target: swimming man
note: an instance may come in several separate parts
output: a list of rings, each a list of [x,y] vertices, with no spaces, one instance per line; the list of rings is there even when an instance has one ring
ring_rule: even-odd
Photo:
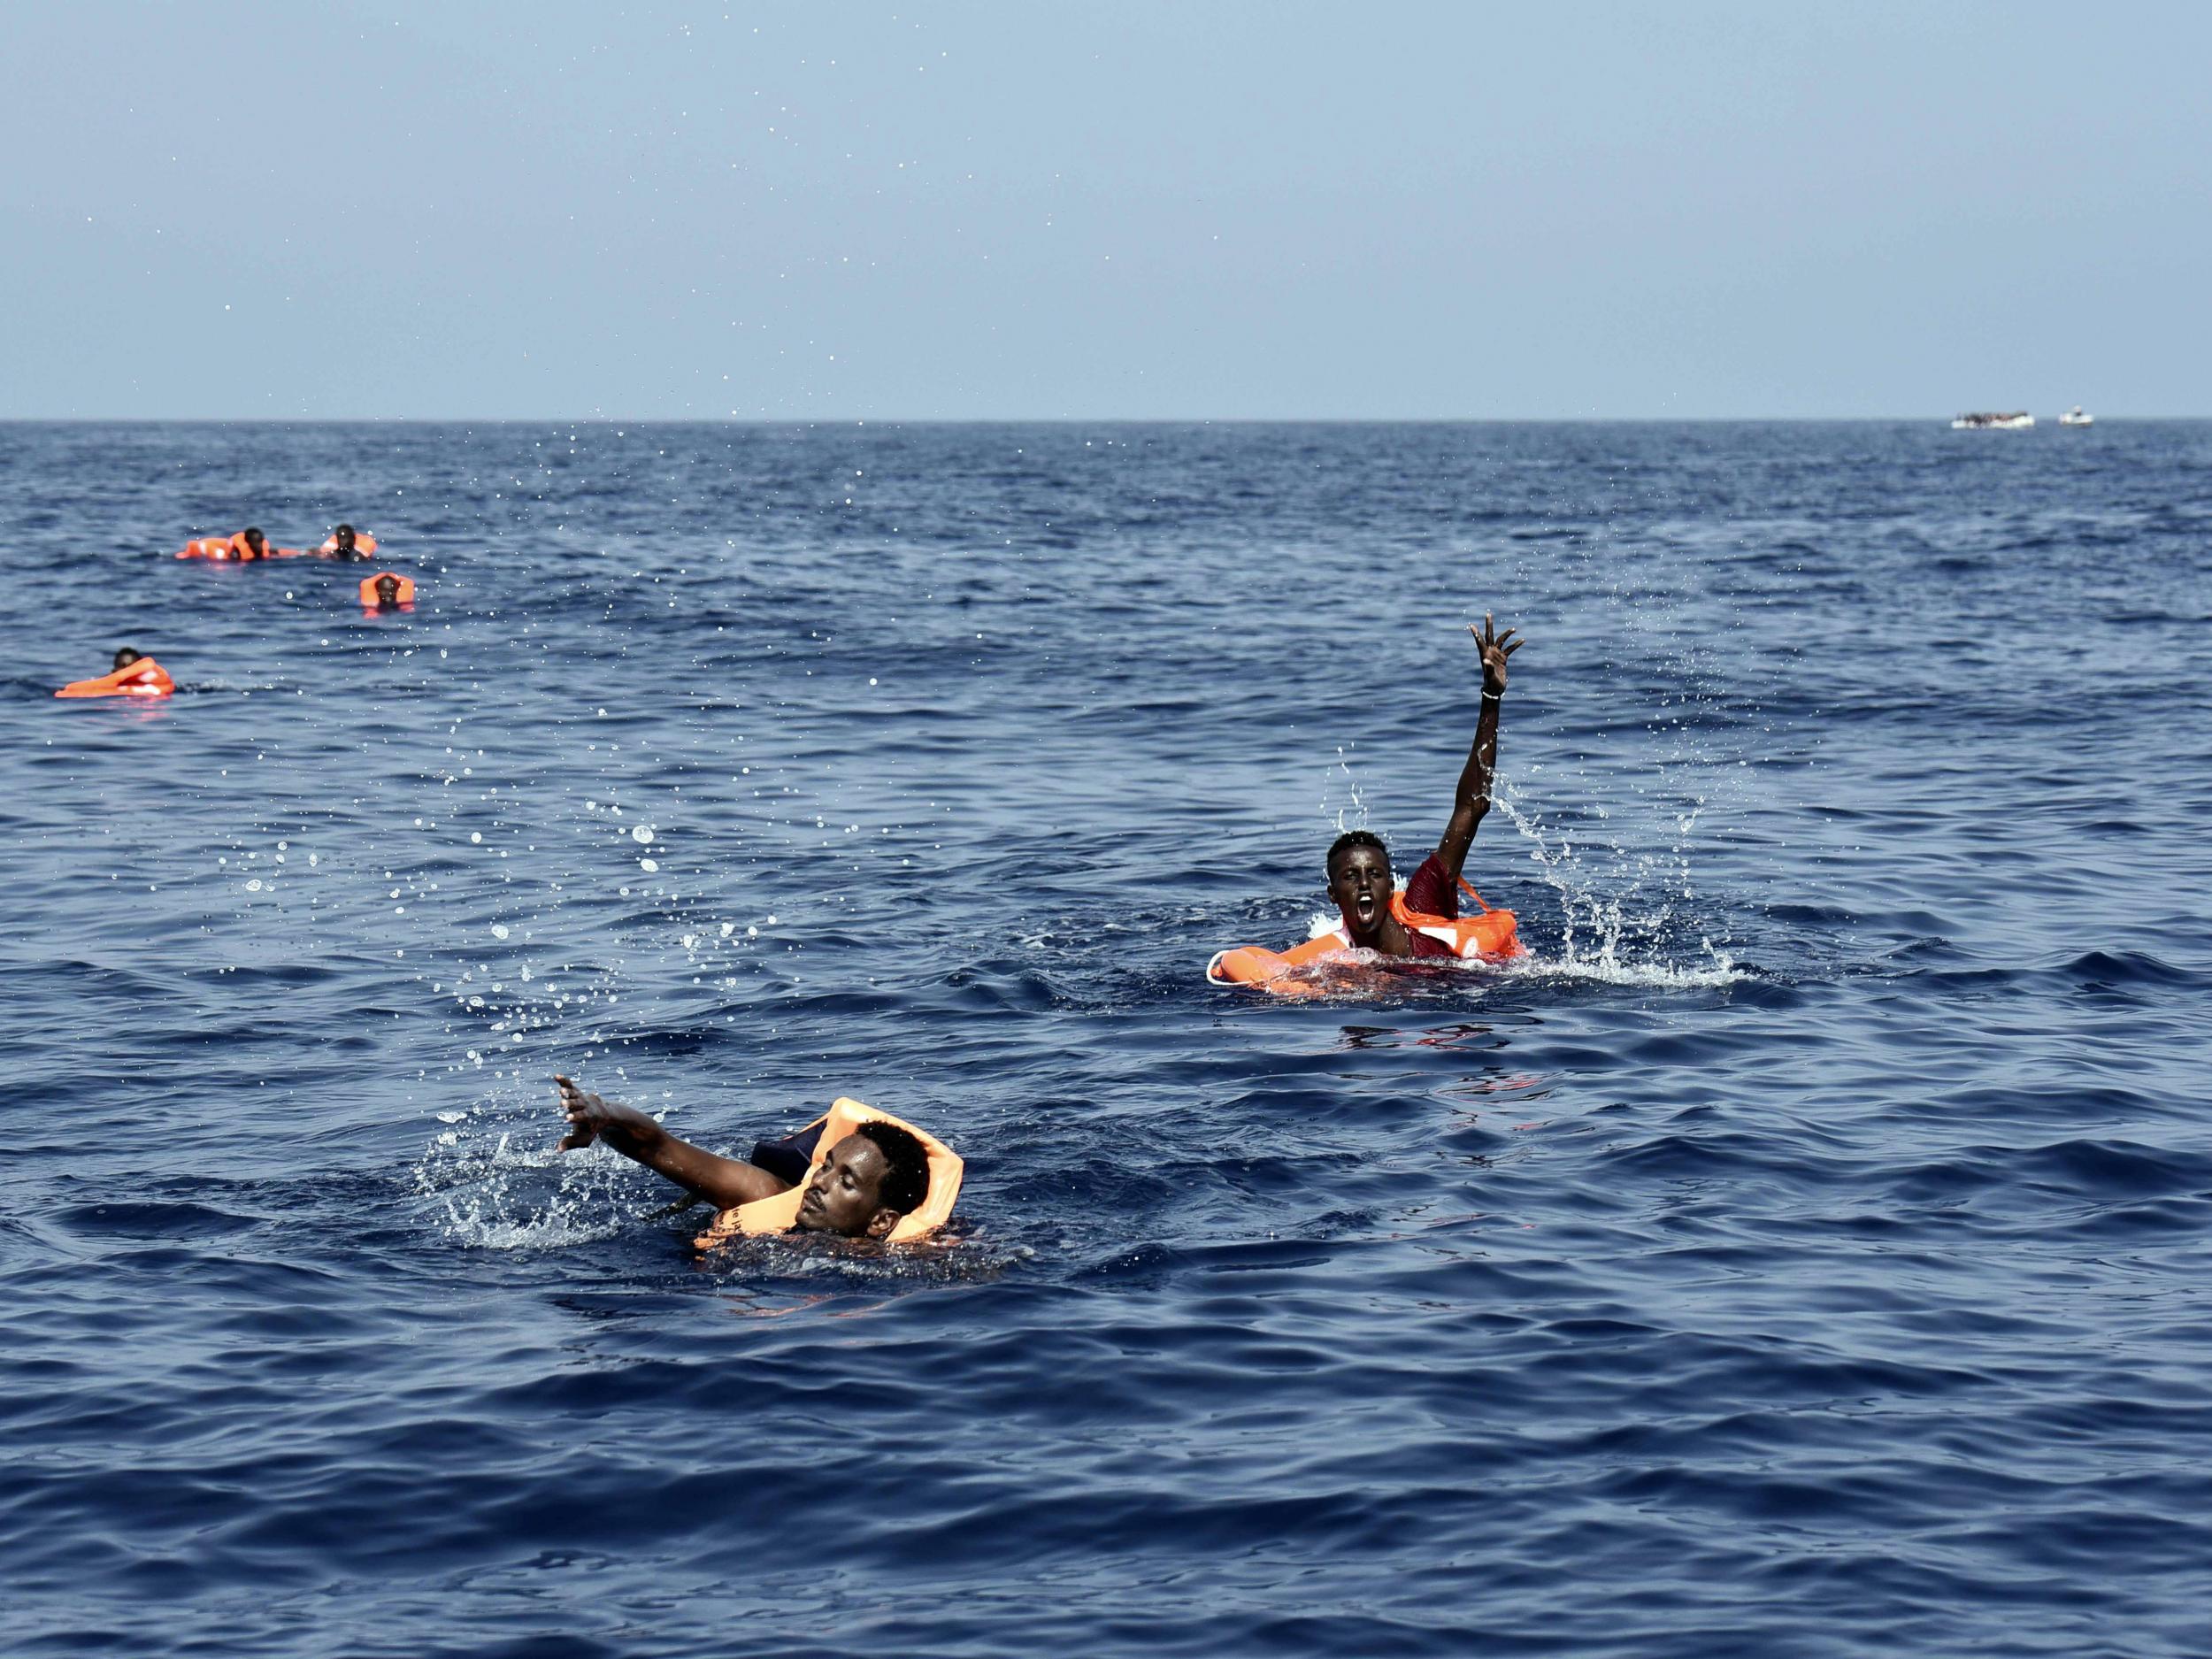
[[[799,1203],[794,1230],[868,1240],[886,1239],[903,1216],[921,1204],[929,1190],[928,1153],[916,1135],[894,1124],[869,1120],[833,1147],[815,1171]],[[725,1210],[788,1192],[795,1184],[758,1166],[717,1156],[667,1133],[650,1115],[582,1090],[566,1076],[555,1077],[570,1130],[558,1145],[565,1152],[598,1141]]]
[[[1403,898],[1404,910],[1424,916],[1455,919],[1458,914],[1458,882],[1477,828],[1489,810],[1500,707],[1508,682],[1508,658],[1525,643],[1511,628],[1497,634],[1487,613],[1480,632],[1470,627],[1479,644],[1483,668],[1483,686],[1476,734],[1458,782],[1452,812],[1439,843],[1409,879]],[[1454,956],[1451,944],[1400,922],[1389,903],[1394,883],[1390,857],[1381,840],[1371,832],[1356,829],[1337,838],[1325,858],[1329,895],[1340,910],[1344,934],[1351,945],[1395,957]]]

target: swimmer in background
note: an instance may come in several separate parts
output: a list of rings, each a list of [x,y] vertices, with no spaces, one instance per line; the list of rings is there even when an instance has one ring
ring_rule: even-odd
[[[362,546],[354,527],[347,524],[337,525],[331,536],[318,550],[319,556],[340,561],[366,560],[373,557],[375,547],[374,538],[370,538],[365,547]]]
[[[1457,918],[1459,881],[1476,830],[1489,810],[1500,709],[1508,681],[1507,659],[1525,643],[1510,627],[1500,635],[1487,613],[1480,632],[1470,626],[1481,651],[1483,682],[1477,732],[1458,782],[1452,812],[1440,841],[1410,878],[1402,900],[1406,910],[1425,916]],[[1325,857],[1329,895],[1340,910],[1344,934],[1353,947],[1401,957],[1453,956],[1453,948],[1431,935],[1403,926],[1392,912],[1390,900],[1395,880],[1389,856],[1381,840],[1371,832],[1355,829],[1338,837]]]
[[[301,549],[270,547],[259,527],[250,527],[235,535],[203,537],[191,541],[176,556],[180,558],[202,558],[227,561],[250,561],[298,555]]]
[[[114,651],[111,669],[106,675],[65,686],[54,694],[59,698],[75,698],[115,696],[153,697],[170,695],[175,689],[173,680],[154,659],[127,645]]]
[[[817,1167],[798,1206],[794,1231],[879,1240],[888,1236],[902,1217],[922,1203],[929,1189],[928,1154],[918,1138],[895,1124],[870,1121],[837,1143]],[[555,1077],[570,1130],[557,1146],[562,1152],[584,1148],[595,1140],[672,1180],[696,1196],[726,1210],[788,1192],[795,1184],[751,1164],[719,1156],[669,1133],[649,1114],[581,1090],[571,1078]]]

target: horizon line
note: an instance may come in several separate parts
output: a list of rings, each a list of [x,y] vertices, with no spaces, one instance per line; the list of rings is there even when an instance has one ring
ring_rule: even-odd
[[[471,425],[815,426],[1217,426],[1745,425],[1917,424],[1950,421],[1962,411],[1947,414],[1830,415],[1765,415],[1337,416],[1314,415],[1245,416],[1171,415],[944,416],[907,417],[853,416],[536,415],[317,415],[313,416],[0,415],[0,426],[35,425]],[[2095,422],[2212,421],[2212,414],[2133,414],[2108,416],[2091,411]]]

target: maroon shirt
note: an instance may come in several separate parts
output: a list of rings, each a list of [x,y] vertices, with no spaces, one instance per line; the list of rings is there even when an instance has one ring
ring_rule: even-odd
[[[1403,894],[1406,909],[1422,915],[1457,918],[1458,889],[1455,882],[1432,851],[1415,871]],[[1445,942],[1409,929],[1414,957],[1455,957],[1455,952]]]

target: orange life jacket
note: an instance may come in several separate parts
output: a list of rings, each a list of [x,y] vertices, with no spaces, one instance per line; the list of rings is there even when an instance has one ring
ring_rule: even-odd
[[[396,576],[398,584],[395,603],[403,605],[413,603],[415,596],[415,585],[411,578],[394,572],[385,572],[363,579],[358,587],[360,602],[365,608],[377,609],[382,603],[377,592],[377,582],[386,575]]]
[[[1526,954],[1517,939],[1515,912],[1489,907],[1462,877],[1457,884],[1477,905],[1479,914],[1471,918],[1452,918],[1413,911],[1406,905],[1402,890],[1390,895],[1390,913],[1403,926],[1448,945],[1455,958],[1508,957]],[[1235,948],[1217,953],[1206,968],[1210,982],[1258,984],[1283,995],[1313,995],[1317,988],[1302,981],[1284,979],[1291,971],[1353,948],[1348,932],[1340,925],[1281,953],[1257,947]]]
[[[127,666],[97,678],[71,683],[53,694],[58,698],[88,698],[114,696],[159,697],[172,695],[175,689],[173,679],[151,657],[142,657]]]
[[[363,556],[372,555],[376,551],[377,542],[373,535],[357,533],[355,546],[357,553]],[[338,552],[338,544],[334,534],[325,540],[317,551],[324,555],[330,555]]]
[[[1511,910],[1491,909],[1463,878],[1459,878],[1458,886],[1476,905],[1479,914],[1471,918],[1445,918],[1410,911],[1405,903],[1402,892],[1394,892],[1390,900],[1392,914],[1403,926],[1448,945],[1456,958],[1468,959],[1479,956],[1509,956],[1526,954],[1517,940],[1517,919]]]
[[[842,1096],[818,1123],[822,1126],[804,1179],[786,1192],[721,1211],[711,1226],[694,1241],[703,1250],[741,1235],[775,1234],[789,1231],[795,1223],[805,1188],[830,1152],[864,1122],[879,1121],[907,1130],[922,1144],[928,1159],[928,1189],[921,1203],[900,1218],[886,1240],[891,1243],[910,1242],[943,1225],[950,1216],[965,1171],[963,1161],[933,1136],[896,1116]]]

